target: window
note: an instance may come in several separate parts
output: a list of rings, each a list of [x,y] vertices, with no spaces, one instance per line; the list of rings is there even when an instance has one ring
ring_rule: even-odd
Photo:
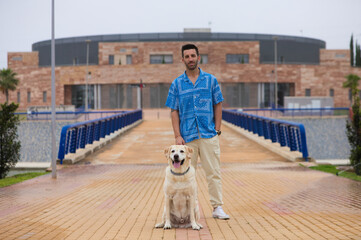
[[[150,64],[172,64],[173,62],[173,56],[171,55],[150,55]]]
[[[22,61],[22,56],[14,56],[16,57],[12,57],[12,61]]]
[[[208,55],[206,54],[201,54],[200,57],[201,57],[200,62],[200,64],[208,64]]]
[[[240,64],[249,63],[249,55],[247,54],[227,54],[226,57],[226,63],[236,64]]]
[[[132,48],[132,52],[134,53],[138,53],[138,48],[136,47],[134,48]]]
[[[305,89],[305,96],[311,96],[311,89]]]
[[[27,102],[30,103],[31,101],[31,92],[27,92]]]
[[[334,89],[331,88],[329,94],[330,97],[334,97]]]
[[[17,101],[19,104],[21,99],[20,96],[21,96],[19,91],[18,93],[17,91]]]
[[[283,64],[284,64],[285,60],[284,56],[281,56],[280,59],[280,63]]]
[[[126,62],[127,66],[128,64],[132,64],[132,55],[126,55]]]
[[[120,51],[122,53],[126,52],[126,49],[125,48],[121,48]]]
[[[47,92],[45,91],[43,91],[43,102],[46,103],[47,101]]]
[[[347,56],[344,54],[337,54],[336,52],[335,57],[336,58],[344,58]]]
[[[352,101],[352,91],[353,90],[349,89],[349,100]]]
[[[109,65],[114,65],[114,55],[109,55],[109,60],[108,58],[109,62]]]
[[[73,65],[79,65],[79,60],[76,56],[74,59],[73,57]]]

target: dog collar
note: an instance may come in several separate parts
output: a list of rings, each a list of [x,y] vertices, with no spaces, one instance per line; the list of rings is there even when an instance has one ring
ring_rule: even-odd
[[[185,175],[190,169],[190,167],[188,167],[188,168],[185,172],[181,173],[177,173],[173,171],[172,170],[171,168],[170,170],[173,175],[180,176]]]

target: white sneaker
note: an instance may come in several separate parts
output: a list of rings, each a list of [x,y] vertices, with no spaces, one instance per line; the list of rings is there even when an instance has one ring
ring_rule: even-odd
[[[224,220],[228,220],[230,218],[229,215],[226,214],[223,210],[221,206],[217,206],[219,207],[215,208],[212,214],[213,218],[216,218]]]

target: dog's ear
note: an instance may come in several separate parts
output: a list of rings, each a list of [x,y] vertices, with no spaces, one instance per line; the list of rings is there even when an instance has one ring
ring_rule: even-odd
[[[193,153],[193,149],[191,147],[187,146],[185,146],[187,153],[187,157],[191,158],[191,157]]]
[[[171,146],[164,149],[164,153],[167,158],[169,157],[169,154],[171,150],[171,147]]]

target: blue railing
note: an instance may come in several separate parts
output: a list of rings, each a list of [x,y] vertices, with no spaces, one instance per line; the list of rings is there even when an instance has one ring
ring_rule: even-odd
[[[95,141],[98,141],[108,135],[141,119],[142,119],[142,110],[135,110],[133,111],[129,111],[107,117],[97,119],[78,123],[64,126],[61,131],[58,157],[59,158],[61,165],[66,154],[71,153],[75,153],[77,149],[84,148],[87,144],[91,144]]]
[[[222,118],[226,121],[244,129],[266,139],[269,139],[273,142],[278,142],[282,146],[288,146],[291,151],[297,151],[301,152],[304,159],[308,162],[308,154],[306,138],[306,133],[303,124],[286,121],[264,117],[246,113],[233,110],[223,110]]]
[[[86,111],[88,112],[82,111],[60,111],[56,112],[56,120],[71,120],[82,121],[92,119],[101,118],[104,116],[108,116],[112,114],[121,113],[126,112],[117,110],[115,111]],[[29,112],[24,112],[14,113],[17,115],[22,115],[26,116],[26,120],[51,120],[51,112],[40,112],[33,111]]]
[[[330,108],[326,107],[328,108],[249,108],[241,109],[243,110],[241,111],[260,116],[273,117],[291,117],[310,116],[321,117],[326,116],[343,115],[347,116],[349,113],[349,108],[344,107],[334,108]]]

